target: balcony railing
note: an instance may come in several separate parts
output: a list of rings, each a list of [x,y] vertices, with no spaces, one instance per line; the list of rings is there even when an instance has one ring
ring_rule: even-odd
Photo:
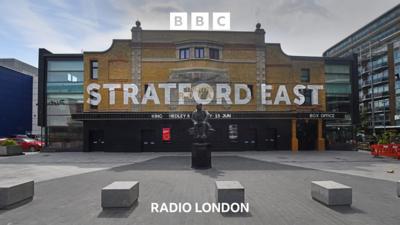
[[[388,97],[389,93],[390,92],[386,91],[384,92],[378,93],[374,93],[374,98]],[[360,99],[363,101],[366,101],[371,99],[372,95],[373,94],[368,94],[364,96]]]
[[[359,75],[366,75],[371,73],[371,69],[369,65],[365,66],[359,67]],[[374,64],[373,67],[373,71],[375,71],[383,69],[388,67],[388,63],[386,62],[382,62],[384,63]]]
[[[361,82],[361,85],[359,82],[359,84],[361,88],[370,87],[371,85],[371,80],[365,80]],[[379,79],[374,79],[373,82],[373,84],[376,84],[384,82],[388,82],[388,77],[384,77]]]
[[[389,111],[390,113],[390,107],[388,106],[384,107],[375,107],[375,113],[384,112],[388,113]],[[365,108],[367,113],[372,113],[372,107],[368,107],[366,108]]]

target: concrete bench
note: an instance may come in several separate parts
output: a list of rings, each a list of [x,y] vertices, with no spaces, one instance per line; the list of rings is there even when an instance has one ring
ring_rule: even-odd
[[[244,203],[245,197],[245,191],[243,186],[237,181],[216,181],[216,199],[218,203],[226,203],[230,204],[235,203]]]
[[[23,203],[24,201],[28,201],[32,199],[34,194],[34,181],[32,180],[28,180],[15,179],[11,180],[4,180],[0,181],[0,209],[8,208],[19,203]]]
[[[139,182],[135,181],[116,181],[107,186],[102,189],[101,194],[101,204],[103,208],[125,208],[130,207],[138,200],[139,192]]]
[[[352,188],[348,186],[332,181],[312,181],[311,186],[311,194],[312,198],[329,206],[344,205],[351,205],[352,203]]]

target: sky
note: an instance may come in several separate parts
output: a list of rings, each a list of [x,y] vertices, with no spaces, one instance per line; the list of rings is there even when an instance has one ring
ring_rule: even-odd
[[[114,39],[130,39],[130,30],[137,20],[141,20],[142,28],[151,30],[156,29],[169,30],[169,12],[231,12],[231,30],[238,31],[254,31],[256,23],[260,22],[266,33],[266,43],[280,43],[284,52],[290,55],[321,56],[324,51],[361,27],[398,4],[398,0],[249,0],[0,0],[0,58],[15,58],[34,66],[38,64],[38,48],[45,48],[54,53],[79,53],[83,51],[102,51],[108,49]]]

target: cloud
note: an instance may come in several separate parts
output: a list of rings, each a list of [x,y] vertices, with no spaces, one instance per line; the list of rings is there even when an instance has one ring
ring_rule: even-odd
[[[13,29],[24,41],[27,46],[31,48],[37,48],[45,46],[49,48],[56,49],[57,51],[68,52],[76,50],[68,45],[68,40],[74,39],[72,35],[59,32],[51,26],[48,19],[35,11],[35,5],[23,0],[16,0],[14,1],[5,1],[2,5],[2,12],[1,16],[4,23],[7,23],[9,29]]]
[[[156,14],[160,14],[158,13],[164,14],[168,14],[168,16],[170,12],[175,12],[184,11],[184,8],[180,5],[169,2],[168,2],[162,1],[164,2],[150,2],[146,4],[142,7],[146,12]]]
[[[320,4],[320,2],[315,0],[283,0],[278,6],[276,9],[276,12],[285,15],[296,14],[296,13],[304,15],[313,15],[321,17],[327,17],[327,18],[332,16],[330,10]]]
[[[27,0],[0,0],[2,12],[0,16],[0,38],[7,41],[0,42],[1,53],[5,56],[17,54],[8,49],[16,49],[15,52],[28,52],[33,58],[30,62],[37,62],[37,48],[46,48],[55,53],[74,53],[82,50],[101,51],[109,48],[113,39],[130,39],[130,29],[138,18],[141,22],[143,29],[156,29],[167,30],[169,26],[169,12],[175,11],[192,12],[231,12],[231,30],[246,31],[254,31],[256,22],[260,22],[266,31],[266,41],[282,43],[282,47],[288,54],[305,55],[320,55],[325,50],[359,28],[397,4],[399,0],[372,1],[365,5],[365,0],[257,0],[200,0],[100,0],[43,0],[39,1]],[[9,43],[15,43],[15,46],[9,47]]]
[[[50,4],[56,7],[63,8],[61,9],[66,9],[71,8],[71,5],[68,4],[69,1],[67,0],[47,0],[49,3]]]

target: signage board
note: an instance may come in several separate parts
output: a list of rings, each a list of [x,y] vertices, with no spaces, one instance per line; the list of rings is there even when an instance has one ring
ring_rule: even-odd
[[[169,141],[171,140],[170,129],[171,128],[162,128],[162,141]]]
[[[255,98],[254,94],[259,95],[262,105],[302,105],[306,102],[304,90],[311,90],[311,105],[319,105],[319,91],[324,89],[324,85],[310,84],[296,84],[289,88],[285,85],[281,84],[258,84],[257,92],[252,91],[251,86],[247,84],[241,83],[230,84],[226,83],[200,83],[196,84],[186,83],[158,83],[158,85],[154,83],[148,83],[144,91],[143,95],[139,94],[139,88],[136,84],[130,83],[107,83],[103,84],[91,83],[85,88],[88,95],[86,102],[95,106],[100,104],[103,98],[109,99],[109,105],[115,105],[117,101],[123,104],[145,105],[151,103],[155,105],[168,105],[175,104],[180,105],[195,104],[236,105],[245,105],[251,103],[251,99]],[[123,94],[117,100],[116,93],[122,90]],[[108,96],[102,96],[102,93],[108,93]],[[165,96],[161,99],[159,96]]]

